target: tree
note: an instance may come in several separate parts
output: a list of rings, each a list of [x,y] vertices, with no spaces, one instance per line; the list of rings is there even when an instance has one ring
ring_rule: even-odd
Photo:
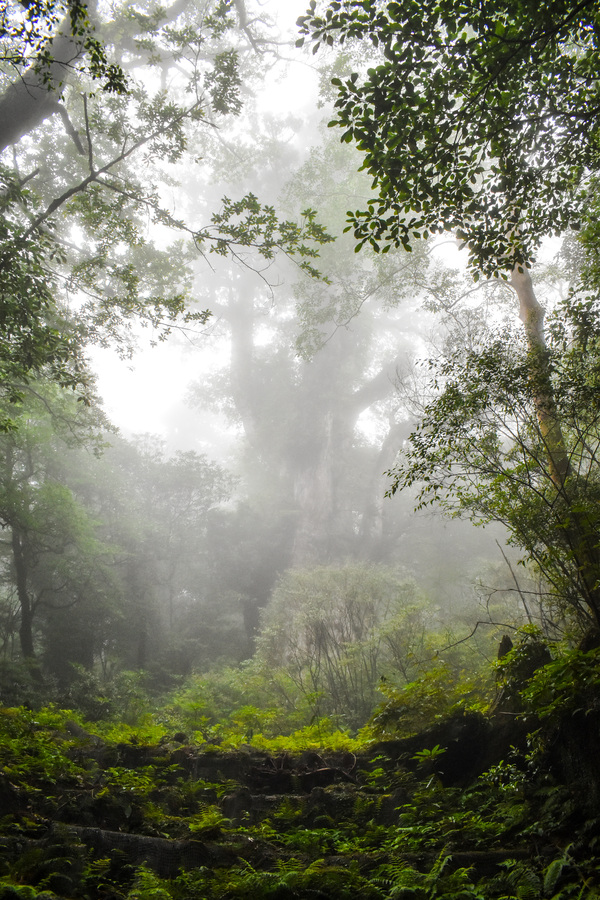
[[[411,249],[415,240],[450,229],[466,246],[476,279],[481,275],[506,278],[517,293],[530,362],[530,386],[542,447],[555,494],[570,511],[562,526],[572,530],[571,542],[577,545],[585,596],[594,620],[598,621],[600,597],[596,540],[581,539],[588,526],[580,522],[567,442],[557,405],[544,332],[544,311],[536,297],[528,269],[544,236],[560,233],[584,220],[589,199],[590,174],[598,169],[597,3],[552,2],[536,4],[430,2],[381,4],[366,0],[355,4],[331,2],[324,17],[315,15],[316,3],[300,21],[301,29],[318,43],[368,38],[381,52],[381,64],[345,80],[337,79],[336,124],[345,128],[342,140],[355,143],[364,154],[363,167],[371,174],[377,194],[365,210],[349,215],[358,248],[366,243],[383,252],[398,244]]]
[[[124,353],[130,352],[134,327],[146,326],[163,338],[175,323],[195,328],[207,321],[208,311],[190,310],[190,253],[199,251],[226,255],[242,247],[265,259],[282,249],[313,275],[317,244],[328,239],[308,209],[300,223],[279,220],[274,209],[250,193],[238,200],[225,199],[206,224],[193,228],[178,218],[162,197],[160,184],[172,183],[176,165],[189,155],[202,156],[198,133],[214,128],[219,117],[236,116],[241,106],[240,59],[256,34],[249,20],[233,16],[230,0],[219,0],[207,6],[175,1],[169,8],[122,9],[108,22],[92,4],[49,2],[23,5],[11,2],[4,7],[5,50],[0,60],[0,147],[5,148],[1,172],[0,270],[0,306],[6,338],[2,360],[3,390],[18,396],[21,383],[41,372],[91,398],[84,359],[85,343],[116,341]],[[165,229],[175,230],[180,240],[167,249],[160,249]]]
[[[88,471],[79,490],[86,495],[86,505],[98,516],[100,535],[117,550],[114,568],[122,597],[119,625],[112,631],[106,652],[123,667],[148,669],[161,665],[169,672],[188,673],[192,666],[202,666],[223,652],[223,638],[218,632],[229,611],[224,596],[211,594],[212,564],[209,535],[214,514],[228,498],[232,479],[224,469],[200,454],[190,451],[168,455],[163,442],[149,435],[130,442],[113,438],[94,474]]]
[[[6,623],[5,644],[18,631],[21,657],[39,662],[65,685],[73,678],[72,664],[109,671],[112,666],[155,670],[162,665],[166,673],[184,673],[222,654],[237,659],[229,605],[224,595],[213,592],[210,534],[213,514],[228,497],[232,480],[224,469],[192,451],[168,456],[162,443],[147,436],[132,443],[106,433],[106,419],[54,385],[37,383],[28,385],[25,399],[19,405],[16,431],[0,435],[0,522],[2,527],[0,579]],[[242,610],[237,608],[238,637],[243,637]]]
[[[78,133],[72,124],[66,106],[60,102],[71,71],[77,69],[84,71],[95,80],[103,80],[102,90],[117,93],[126,93],[126,75],[120,65],[108,62],[105,45],[95,35],[89,13],[97,7],[95,1],[89,4],[76,0],[42,0],[38,3],[22,5],[9,0],[4,3],[0,14],[2,27],[3,47],[0,57],[5,75],[12,74],[13,78],[0,97],[0,152],[14,144],[51,115],[58,114],[61,118],[65,129],[75,143],[80,153],[85,153]]]
[[[385,567],[355,564],[342,567],[323,567],[289,570],[279,582],[264,617],[257,650],[256,662],[267,672],[275,693],[280,690],[284,697],[288,678],[305,700],[309,700],[316,715],[341,715],[351,727],[360,727],[366,720],[376,702],[378,685],[382,677],[398,677],[405,682],[410,681],[430,652],[425,633],[423,602],[412,580],[402,573]]]
[[[87,627],[78,631],[79,643],[74,659],[90,665],[94,655],[94,629],[98,639],[110,576],[110,566],[114,557],[113,551],[99,540],[96,523],[65,482],[62,461],[71,446],[98,446],[105,421],[55,386],[38,384],[27,389],[27,397],[9,414],[17,419],[19,426],[15,432],[2,435],[0,439],[0,523],[5,535],[2,542],[6,562],[3,580],[14,586],[19,609],[19,637],[22,656],[32,660],[36,655],[36,625],[43,616],[48,622],[56,611],[69,609],[71,626],[87,617]],[[73,651],[73,644],[62,660],[62,667]],[[80,618],[80,607],[86,610]]]
[[[322,249],[320,264],[328,283],[298,277],[284,269],[274,303],[263,282],[231,272],[225,278],[222,271],[210,286],[211,306],[230,342],[228,365],[212,382],[193,387],[194,405],[211,403],[244,429],[243,457],[240,464],[251,505],[266,524],[253,527],[253,559],[243,559],[246,575],[268,560],[272,578],[248,578],[248,599],[264,606],[276,575],[290,565],[302,566],[340,562],[349,558],[384,560],[398,530],[388,529],[381,503],[384,486],[382,474],[394,460],[393,440],[406,427],[395,388],[410,366],[413,336],[422,329],[422,317],[403,315],[402,303],[410,305],[436,281],[435,267],[424,244],[422,253],[355,254],[347,236]],[[366,186],[355,172],[356,154],[321,134],[319,142],[297,173],[281,189],[282,204],[289,214],[321,198],[320,215],[331,233],[341,232],[347,196],[358,197]],[[260,143],[260,161],[270,154],[272,169],[281,171],[280,147]],[[367,437],[361,429],[361,417],[370,414],[378,435]]]
[[[467,515],[480,522],[501,521],[508,527],[512,542],[525,550],[528,559],[535,563],[549,588],[548,605],[555,615],[587,628],[598,621],[596,583],[588,581],[593,572],[600,573],[598,508],[600,481],[598,391],[598,345],[600,326],[598,303],[592,301],[564,304],[550,319],[547,365],[552,377],[553,397],[562,426],[569,465],[568,491],[557,492],[536,410],[536,364],[529,353],[526,341],[510,324],[492,329],[481,323],[477,343],[457,347],[435,362],[437,392],[426,407],[420,422],[392,473],[392,491],[417,487],[420,506],[438,502],[452,515]]]

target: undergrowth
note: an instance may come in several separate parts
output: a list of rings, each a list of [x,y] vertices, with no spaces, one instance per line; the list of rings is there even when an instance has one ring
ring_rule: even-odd
[[[527,739],[465,783],[449,783],[444,773],[451,745],[438,742],[402,744],[408,695],[423,696],[425,683],[402,693],[388,688],[383,704],[363,731],[353,735],[328,718],[275,735],[271,718],[262,732],[259,709],[247,706],[236,720],[202,722],[202,704],[178,718],[174,702],[154,714],[142,703],[137,719],[88,721],[78,712],[53,706],[0,708],[0,900],[263,900],[358,900],[591,900],[600,896],[600,818],[581,785],[600,794],[598,783],[562,780],[555,760],[557,740],[578,722],[593,730],[600,687],[599,651],[557,653],[521,686],[510,670],[522,672],[525,651],[519,647],[500,669],[501,689],[512,678],[513,717],[530,725]],[[193,863],[168,871],[170,847],[196,855]],[[129,849],[110,834],[142,841],[134,854]],[[464,714],[468,704],[452,703],[454,719]],[[437,703],[439,680],[431,681],[432,703]],[[394,726],[393,709],[401,710]]]

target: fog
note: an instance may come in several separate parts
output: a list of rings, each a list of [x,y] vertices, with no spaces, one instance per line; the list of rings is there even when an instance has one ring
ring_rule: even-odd
[[[457,0],[2,0],[0,18],[0,900],[223,900],[273,898],[562,898],[598,896],[600,704],[600,268],[598,114],[599,2],[511,5]]]
[[[59,226],[69,253],[79,254],[66,281],[65,301],[76,321],[91,316],[85,353],[94,371],[106,421],[57,426],[53,399],[39,388],[26,424],[4,453],[10,477],[40,510],[39,533],[69,531],[67,517],[79,515],[90,540],[63,539],[70,555],[68,575],[58,543],[49,556],[29,547],[28,588],[15,595],[10,553],[5,551],[4,655],[18,655],[19,616],[29,615],[23,654],[41,658],[56,677],[68,683],[70,664],[109,673],[124,668],[161,671],[163,680],[259,657],[286,590],[305,591],[302,573],[310,580],[310,597],[328,596],[330,579],[347,587],[349,570],[373,611],[373,630],[418,607],[423,625],[451,647],[483,619],[492,638],[505,620],[523,621],[518,591],[531,586],[527,572],[516,579],[502,526],[477,528],[467,520],[445,518],[435,505],[415,513],[416,489],[387,497],[389,474],[433,393],[426,362],[469,340],[491,310],[506,318],[506,288],[494,283],[475,290],[453,236],[382,254],[366,246],[356,254],[352,234],[344,232],[347,210],[360,208],[370,197],[370,178],[360,171],[361,153],[326,126],[332,114],[331,77],[370,62],[363,47],[316,55],[295,47],[294,21],[304,8],[287,0],[237,3],[224,42],[238,54],[239,80],[230,73],[213,100],[212,120],[192,116],[179,150],[141,151],[126,176],[140,179],[139,187],[110,189],[137,201],[138,207],[106,212]],[[189,312],[211,311],[207,320],[170,319],[162,306],[155,316],[106,313],[125,279],[117,263],[131,258],[141,298],[180,290]],[[120,60],[144,88],[137,116],[144,114],[144,95],[159,87],[185,105],[190,75],[186,54],[157,70],[125,49]],[[38,128],[68,171],[84,165],[53,118]],[[111,246],[110,227],[101,239],[102,216],[114,214],[114,230],[131,219],[137,231]],[[351,719],[356,726],[372,704],[377,671]],[[227,205],[251,194],[262,205],[255,221],[253,199],[225,219],[216,219]],[[36,162],[37,146],[26,139],[19,146],[24,166]],[[384,608],[377,597],[379,578],[398,595]],[[83,130],[90,127],[73,88],[73,113]],[[65,508],[46,500],[50,475]],[[380,675],[400,665],[397,657],[382,657]],[[54,169],[39,190],[55,196]],[[98,155],[113,138],[109,129],[97,139]],[[110,270],[98,249],[105,246],[116,262]],[[434,658],[431,645],[421,645],[421,661]],[[39,428],[53,432],[44,444],[38,438]],[[475,652],[494,656],[491,642]],[[17,513],[5,521],[17,534]],[[219,245],[219,228],[231,229]]]
[[[213,428],[220,429],[227,445],[226,422],[212,420],[208,411],[193,412],[184,400],[190,383],[198,377],[198,373],[218,369],[231,350],[221,336],[216,315],[201,335],[175,333],[168,342],[150,347],[152,338],[143,330],[138,333],[135,358],[121,360],[112,348],[94,348],[91,355],[105,409],[111,420],[125,435],[148,433],[161,435],[172,450],[207,448],[205,442],[223,445]],[[297,36],[296,20],[304,11],[304,4],[277,0],[268,0],[260,4],[260,14],[269,18],[269,30],[279,45],[280,58],[268,68],[267,77],[253,88],[250,110],[241,128],[237,122],[220,125],[224,141],[232,141],[231,153],[235,154],[235,139],[247,146],[257,122],[263,121],[265,128],[274,127],[274,123],[293,117],[293,127],[283,132],[280,139],[282,152],[290,163],[282,168],[266,168],[260,172],[261,196],[271,202],[279,201],[282,185],[302,164],[319,141],[317,131],[318,123],[327,121],[329,108],[319,108],[319,73],[309,53],[302,53],[294,47]],[[216,197],[231,191],[239,193],[254,183],[250,178],[231,183],[221,174],[221,179],[210,192]],[[173,189],[171,199],[175,209],[185,204],[186,187],[184,182]],[[270,269],[273,280],[284,280],[276,259]],[[210,260],[199,266],[199,280],[210,275]],[[307,202],[314,203],[317,198],[307,196]]]

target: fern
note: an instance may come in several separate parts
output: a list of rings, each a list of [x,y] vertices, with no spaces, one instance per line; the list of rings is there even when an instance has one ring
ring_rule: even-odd
[[[424,876],[401,859],[393,859],[378,870],[378,876],[374,879],[374,883],[379,886],[384,887],[389,898],[401,897],[404,892],[411,892],[417,894],[423,887]]]
[[[127,896],[127,900],[172,900],[172,895],[166,888],[164,882],[149,869],[142,865],[138,868],[134,885],[132,889]]]
[[[513,860],[508,860],[502,864],[503,872],[491,881],[491,887],[502,894],[499,900],[512,900],[516,898],[520,900],[539,900],[542,890],[542,884],[539,875],[527,864]]]
[[[188,820],[189,831],[194,834],[211,835],[217,836],[223,828],[230,825],[230,820],[225,817],[219,807],[214,805],[201,803],[199,812]]]
[[[546,868],[543,885],[543,889],[545,897],[551,897],[554,893],[557,884],[564,870],[571,866],[570,850],[572,845],[568,845],[565,849],[561,857],[551,862]]]

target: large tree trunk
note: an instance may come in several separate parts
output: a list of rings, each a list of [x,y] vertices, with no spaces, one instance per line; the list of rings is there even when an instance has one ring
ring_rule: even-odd
[[[329,395],[324,385],[335,377],[346,353],[351,352],[341,340],[338,346],[339,359],[337,368],[326,358],[322,372],[318,366],[318,356],[311,362],[312,372],[307,388],[313,394],[312,423],[306,423],[315,439],[312,453],[304,461],[304,465],[289,468],[291,481],[294,486],[294,498],[300,511],[293,553],[293,565],[323,564],[357,554],[364,558],[375,559],[381,546],[382,530],[382,503],[385,491],[384,474],[392,460],[390,443],[387,439],[374,465],[376,474],[368,472],[363,497],[353,508],[345,483],[346,469],[355,444],[357,423],[361,414],[393,392],[397,383],[399,370],[407,363],[407,352],[403,351],[354,392],[349,391],[342,376],[334,384],[334,389]],[[326,398],[324,403],[319,402],[319,397]]]
[[[0,97],[0,152],[18,141],[52,115],[58,113],[62,118],[67,130],[78,146],[79,151],[83,152],[77,133],[71,124],[65,108],[60,102],[69,71],[81,56],[84,48],[82,40],[73,36],[71,28],[71,18],[68,14],[62,22],[56,35],[47,47],[52,61],[47,65],[32,64],[21,76],[10,85]]]
[[[293,566],[308,566],[328,563],[340,556],[347,556],[349,548],[341,546],[348,537],[349,527],[340,499],[336,476],[346,457],[344,445],[348,443],[347,423],[343,422],[329,409],[314,424],[315,447],[311,457],[301,466],[295,465],[290,473],[293,486],[294,498],[298,511],[298,519],[292,554]]]
[[[295,526],[289,547],[293,566],[308,566],[326,564],[353,556],[361,539],[359,530],[365,504],[362,497],[350,497],[348,491],[349,461],[356,460],[356,425],[361,413],[394,392],[399,371],[407,365],[408,349],[403,348],[397,356],[366,381],[356,360],[357,342],[354,332],[339,329],[308,363],[294,364],[293,360],[282,358],[281,366],[267,364],[256,342],[255,331],[263,316],[257,309],[255,297],[242,293],[235,284],[230,290],[227,305],[212,304],[215,313],[228,320],[231,330],[231,350],[230,375],[231,395],[253,455],[268,472],[286,515],[293,514]],[[368,471],[364,486],[383,495],[385,486]],[[280,378],[281,389],[271,386]],[[376,544],[374,524],[371,546]]]

